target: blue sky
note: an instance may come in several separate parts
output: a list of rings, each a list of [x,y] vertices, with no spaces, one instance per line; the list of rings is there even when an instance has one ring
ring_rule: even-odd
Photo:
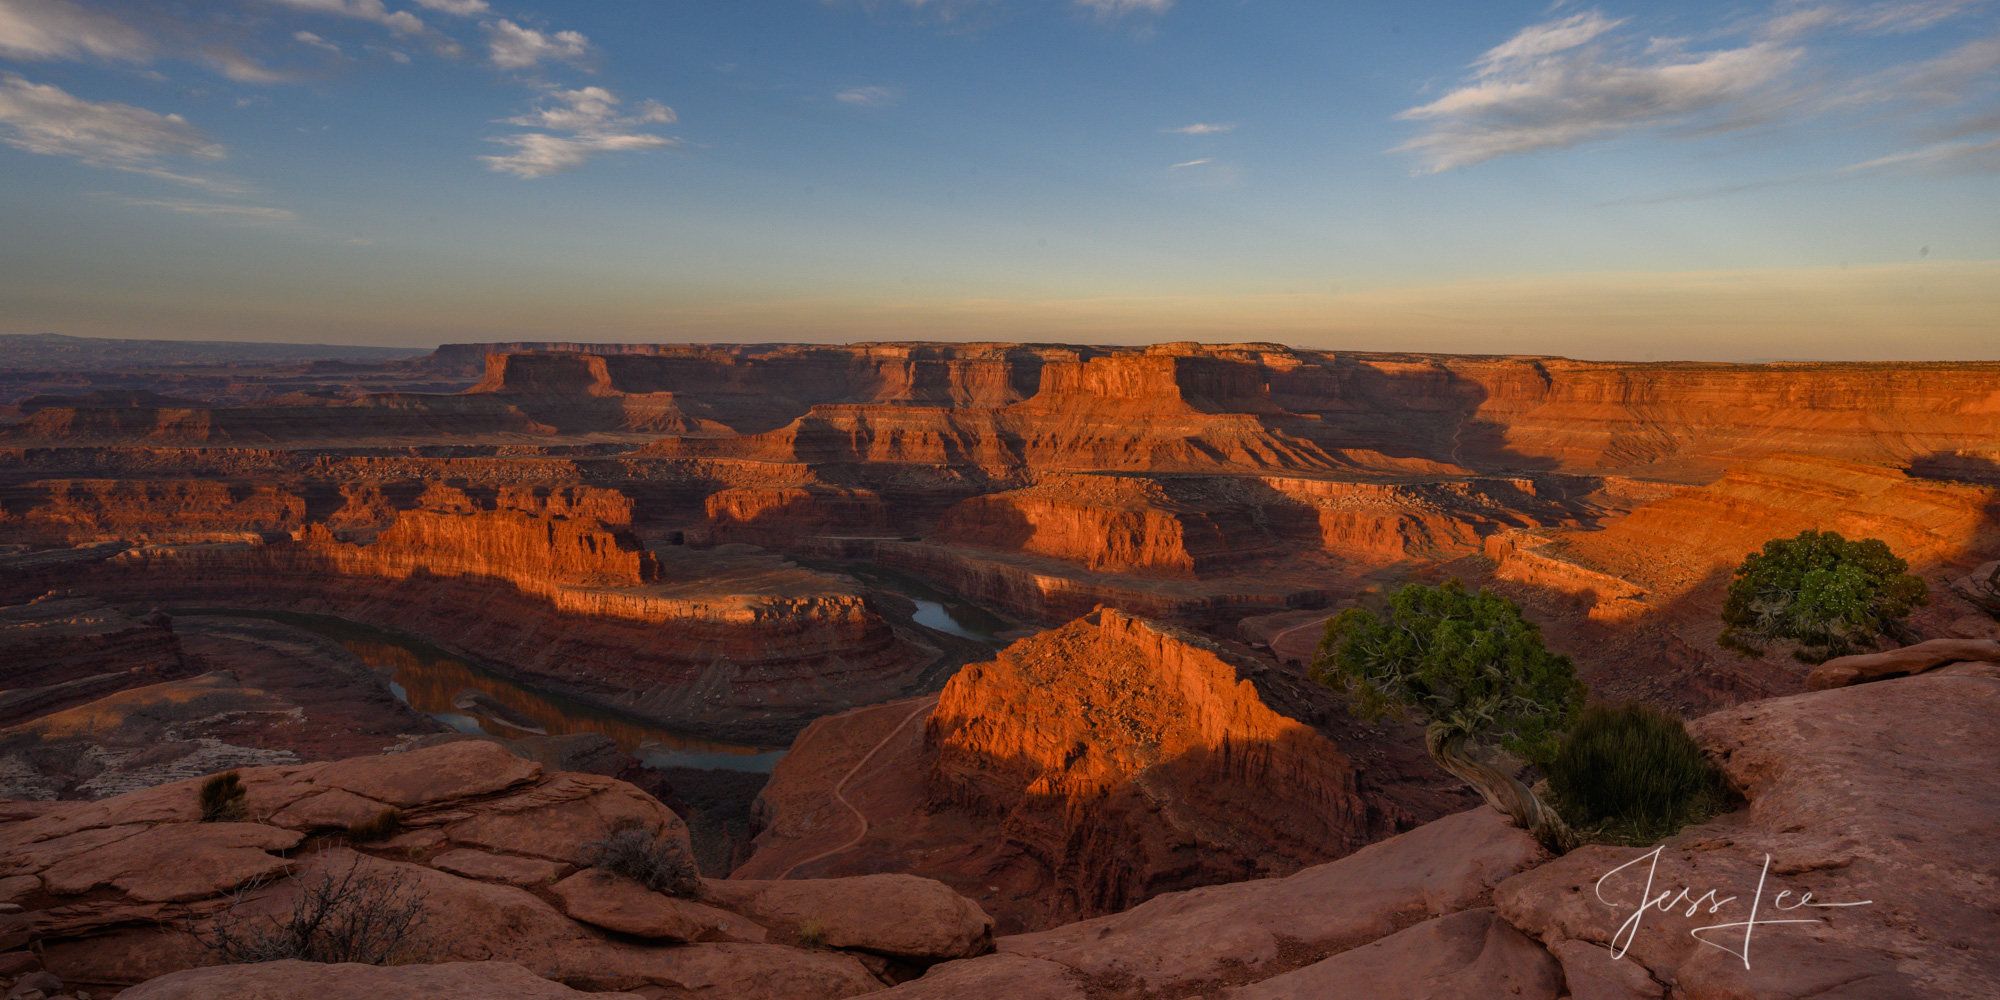
[[[422,344],[465,339],[712,340],[1000,339],[1132,341],[1271,340],[1312,346],[1643,358],[2000,357],[2000,4],[1959,0],[1653,6],[1475,3],[1373,5],[1187,0],[748,0],[732,3],[514,3],[509,0],[216,0],[199,4],[0,0],[0,331]]]

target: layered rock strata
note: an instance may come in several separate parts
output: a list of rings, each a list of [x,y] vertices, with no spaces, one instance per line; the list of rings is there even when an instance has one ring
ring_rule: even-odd
[[[178,640],[165,616],[135,619],[92,597],[73,597],[0,608],[0,726],[129,687],[185,675],[191,667]]]
[[[810,572],[752,552],[666,550],[666,563],[626,533],[590,519],[492,509],[468,514],[407,510],[369,545],[348,543],[318,524],[277,541],[131,548],[98,561],[65,563],[9,581],[24,590],[81,585],[103,594],[147,598],[167,592],[188,603],[330,611],[373,624],[417,632],[551,686],[671,722],[767,740],[826,710],[897,695],[927,660],[922,651],[903,642],[848,580]]]

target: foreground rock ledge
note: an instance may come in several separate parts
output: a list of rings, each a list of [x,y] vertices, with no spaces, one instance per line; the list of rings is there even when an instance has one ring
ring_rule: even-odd
[[[931,964],[991,950],[991,918],[941,883],[906,875],[767,883],[711,883],[703,901],[676,899],[599,871],[563,874],[586,859],[590,842],[631,827],[687,849],[687,828],[670,809],[627,783],[598,775],[551,771],[491,743],[463,740],[405,753],[302,766],[241,769],[245,822],[201,823],[196,779],[94,802],[7,803],[0,816],[0,878],[39,942],[40,962],[67,984],[97,989],[145,983],[160,996],[285,997],[564,997],[576,989],[737,1000],[834,1000],[874,992]],[[353,873],[375,893],[406,893],[422,911],[404,958],[439,964],[433,972],[367,968],[354,992],[324,992],[313,984],[348,967],[290,968],[295,964],[189,971],[220,959],[201,942],[218,920],[251,923],[286,915],[312,886]],[[349,845],[344,824],[378,815],[397,805],[404,831],[384,840]],[[822,922],[824,947],[795,947],[808,920]],[[540,993],[508,989],[507,977],[528,976]]]
[[[119,994],[123,1000],[273,1000],[277,998],[310,998],[314,1000],[568,1000],[587,997],[597,1000],[641,1000],[634,994],[583,993],[534,975],[519,965],[502,962],[479,962],[383,967],[353,964],[325,965],[289,960],[262,964],[214,967],[169,974]]]

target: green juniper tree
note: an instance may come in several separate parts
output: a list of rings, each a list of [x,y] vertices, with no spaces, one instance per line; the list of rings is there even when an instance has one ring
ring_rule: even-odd
[[[1362,608],[1349,608],[1330,621],[1312,664],[1313,679],[1349,694],[1355,714],[1367,719],[1413,711],[1426,722],[1426,747],[1442,769],[1474,786],[1485,800],[1554,851],[1569,850],[1577,840],[1560,815],[1520,781],[1478,758],[1482,744],[1493,743],[1529,761],[1543,764],[1555,754],[1561,735],[1580,715],[1586,691],[1568,657],[1547,651],[1538,629],[1511,601],[1484,590],[1469,595],[1458,580],[1437,588],[1413,583],[1393,593],[1384,617]]]
[[[1908,564],[1878,539],[1850,541],[1835,532],[1806,530],[1794,538],[1768,541],[1761,552],[1750,554],[1736,572],[1721,615],[1725,627],[1718,640],[1721,645],[1744,655],[1762,655],[1761,642],[1791,640],[1801,647],[1793,655],[1804,662],[1817,663],[1875,645],[1879,635],[1906,645],[1919,637],[1902,621],[1914,607],[1929,603],[1928,587],[1921,578],[1907,573]]]

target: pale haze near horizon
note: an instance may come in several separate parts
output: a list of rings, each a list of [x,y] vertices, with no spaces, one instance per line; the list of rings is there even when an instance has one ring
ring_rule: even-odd
[[[1443,3],[1394,7],[1141,0],[780,1],[734,5],[509,4],[488,0],[229,0],[177,19],[144,4],[0,0],[0,333],[398,345],[500,340],[826,342],[866,340],[1271,341],[1313,348],[1550,355],[1613,360],[1964,360],[2000,358],[2000,20],[1994,4],[1953,0],[1677,7]]]

